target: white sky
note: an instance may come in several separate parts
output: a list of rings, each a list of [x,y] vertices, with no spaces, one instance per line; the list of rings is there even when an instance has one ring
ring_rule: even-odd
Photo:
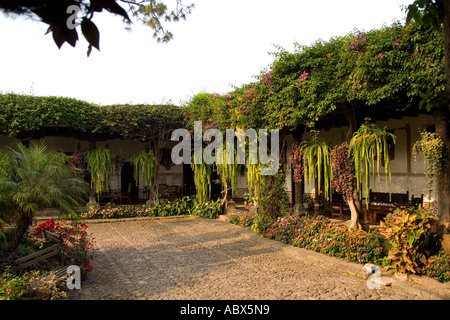
[[[45,36],[47,24],[27,20],[7,18],[0,13],[0,93],[12,92],[25,94],[61,96],[71,97],[103,105],[118,103],[159,103],[170,100],[177,104],[202,91],[224,93],[232,90],[231,85],[239,86],[254,80],[254,76],[271,64],[273,57],[268,53],[276,51],[274,43],[292,52],[296,41],[307,46],[319,39],[327,40],[332,37],[348,34],[354,29],[365,30],[379,28],[396,20],[404,20],[405,14],[400,6],[412,3],[412,0],[324,0],[320,1],[292,0],[269,1],[265,0],[185,0],[187,4],[194,2],[195,8],[187,20],[165,25],[175,36],[169,44],[159,44],[152,38],[153,30],[136,22],[131,32],[125,31],[120,17],[104,12],[97,14],[93,19],[100,31],[100,52],[94,49],[88,59],[86,55],[88,45],[78,29],[80,41],[74,49],[66,42],[59,51],[50,34]],[[169,6],[175,4],[175,0],[165,0]]]

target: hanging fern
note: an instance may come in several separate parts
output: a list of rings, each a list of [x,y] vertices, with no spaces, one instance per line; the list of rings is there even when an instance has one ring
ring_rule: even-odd
[[[318,194],[320,194],[322,187],[322,181],[324,185],[324,195],[326,199],[329,199],[332,193],[332,181],[333,177],[332,175],[331,160],[330,156],[331,148],[325,141],[318,139],[316,131],[313,136],[309,141],[300,142],[299,149],[303,154],[304,174],[306,184],[312,185],[316,180],[317,182]]]
[[[108,149],[103,146],[96,149],[88,151],[86,154],[87,169],[91,176],[91,187],[98,196],[104,191],[104,186],[108,191],[109,187],[110,178],[113,172],[115,165],[115,155]]]
[[[434,191],[433,186],[437,181],[438,185],[443,175],[445,149],[445,145],[443,141],[437,133],[431,133],[424,131],[420,133],[421,138],[415,143],[413,147],[413,151],[414,159],[417,160],[418,153],[422,154],[424,158],[425,172],[427,178],[427,182],[430,198]]]
[[[386,128],[380,129],[373,125],[367,125],[363,124],[354,134],[349,144],[349,152],[352,152],[354,156],[355,166],[355,174],[357,181],[357,189],[361,197],[361,186],[364,180],[364,186],[365,194],[368,195],[370,186],[370,172],[372,169],[372,177],[374,181],[376,177],[380,177],[379,168],[380,170],[380,164],[384,166],[385,176],[387,177],[386,182],[386,186],[389,186],[389,192],[390,194],[391,177],[388,139],[391,138],[395,145],[396,136],[393,134],[386,131]],[[368,202],[366,204],[368,207]]]
[[[152,151],[147,152],[143,151],[142,152],[135,154],[130,158],[130,162],[134,165],[134,177],[137,187],[139,180],[139,170],[142,171],[145,184],[148,188],[151,186],[152,180],[156,175],[156,171],[157,163]]]
[[[212,166],[205,163],[202,156],[202,161],[200,164],[196,164],[195,161],[191,161],[191,167],[193,171],[194,175],[194,181],[196,189],[196,198],[199,204],[206,203],[210,199],[211,195],[211,182]],[[196,157],[194,153],[193,158]]]
[[[249,199],[253,200],[255,207],[258,203],[261,183],[261,166],[259,162],[256,164],[250,164],[248,160],[246,164],[247,172],[247,179],[248,183],[247,183],[249,194]]]
[[[233,164],[229,163],[227,163],[226,151],[224,150],[222,151],[223,157],[223,164],[218,164],[216,165],[218,174],[221,178],[222,182],[222,186],[225,191],[228,187],[228,180],[230,183],[232,192],[235,192],[237,189],[238,168],[237,159],[237,154],[235,149],[233,148],[234,159],[234,163]]]

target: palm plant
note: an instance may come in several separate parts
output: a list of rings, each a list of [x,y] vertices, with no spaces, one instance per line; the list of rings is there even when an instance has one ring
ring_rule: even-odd
[[[11,215],[16,223],[16,229],[10,244],[10,250],[16,250],[37,211],[50,207],[59,209],[62,213],[74,213],[73,207],[81,204],[85,195],[86,183],[76,175],[79,169],[67,166],[68,158],[65,154],[54,152],[46,152],[46,146],[42,143],[37,143],[28,148],[19,143],[16,150],[10,148],[5,162],[6,173],[0,177],[0,206],[6,213]]]

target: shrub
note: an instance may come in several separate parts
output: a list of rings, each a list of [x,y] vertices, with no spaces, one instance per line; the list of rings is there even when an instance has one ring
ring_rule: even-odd
[[[217,219],[222,212],[222,204],[221,206],[222,199],[219,198],[218,200],[199,204],[197,204],[192,208],[191,213],[193,215],[199,216],[201,217],[213,219]]]
[[[60,289],[54,275],[43,275],[38,271],[35,270],[30,272],[26,272],[20,275],[14,275],[7,267],[0,278],[0,300],[7,300],[28,299],[36,297],[38,298],[55,299],[66,296],[66,293]]]
[[[245,211],[244,212],[237,214],[235,214],[231,215],[228,221],[233,224],[241,226],[245,228],[250,229],[254,224],[256,218],[256,214]]]
[[[186,215],[191,214],[194,204],[194,197],[186,196],[181,198],[158,205],[153,208],[153,212],[149,215],[155,216],[159,216],[163,217],[165,216]]]
[[[430,222],[432,217],[426,209],[418,209],[412,208],[407,210],[399,210],[387,215],[386,219],[380,223],[380,232],[389,242],[391,247],[387,258],[390,262],[389,268],[395,268],[397,272],[408,273],[421,274],[428,258],[437,250],[437,247],[432,245],[435,237],[430,233]]]
[[[424,273],[430,277],[440,282],[444,283],[450,281],[450,254],[444,252],[440,252],[440,253],[429,258],[427,264],[424,269]]]

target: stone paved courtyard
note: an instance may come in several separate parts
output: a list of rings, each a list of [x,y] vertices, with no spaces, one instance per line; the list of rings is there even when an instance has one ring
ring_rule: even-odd
[[[68,300],[263,300],[320,300],[324,299],[343,300],[385,300],[424,299],[419,293],[402,290],[397,286],[382,286],[378,289],[369,289],[361,265],[350,263],[303,249],[291,247],[274,240],[264,239],[253,232],[221,220],[212,220],[189,216],[135,220],[100,223],[96,222],[89,223],[89,231],[96,240],[95,256],[93,262],[94,270],[87,280],[83,282],[81,290],[70,291]]]

